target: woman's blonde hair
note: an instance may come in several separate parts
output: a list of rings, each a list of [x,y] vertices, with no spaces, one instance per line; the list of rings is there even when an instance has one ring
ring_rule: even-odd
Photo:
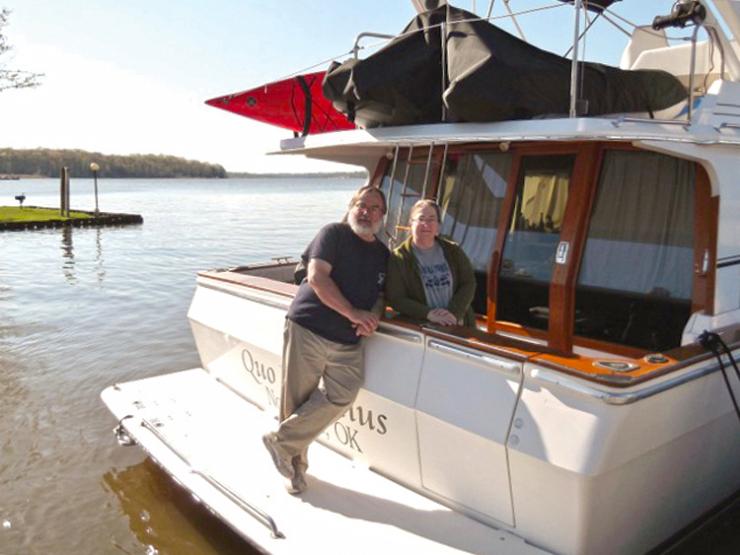
[[[435,200],[431,199],[421,199],[414,204],[411,209],[409,215],[409,225],[417,213],[421,211],[424,207],[430,206],[434,208],[437,218],[437,222],[441,224],[441,211],[439,206]]]

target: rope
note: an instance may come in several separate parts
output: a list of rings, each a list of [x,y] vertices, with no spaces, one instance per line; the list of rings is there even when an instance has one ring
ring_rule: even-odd
[[[280,81],[300,75],[318,67],[323,66],[339,58],[353,54],[353,50],[349,50],[336,55],[286,75],[275,81]],[[531,13],[558,8],[568,5],[560,2],[558,4],[542,6],[513,13],[512,16],[526,15]],[[456,23],[468,23],[478,21],[491,21],[510,18],[509,14],[491,17],[478,17],[465,19],[453,22]],[[447,22],[429,26],[422,29],[413,30],[398,34],[393,38],[399,38],[423,32],[440,27]],[[389,41],[386,40],[359,47],[360,50],[371,49],[385,44]]]
[[[723,351],[728,357],[734,369],[738,381],[740,381],[740,371],[729,348],[718,334],[705,330],[698,338],[700,344],[706,349],[712,352],[716,357],[719,363],[722,375],[728,392],[731,398],[738,419],[740,422],[740,408],[736,399],[731,385],[726,370],[722,357]]]

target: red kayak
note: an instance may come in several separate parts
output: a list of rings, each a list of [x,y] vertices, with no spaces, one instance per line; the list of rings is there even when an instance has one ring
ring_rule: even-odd
[[[355,125],[342,113],[336,110],[330,101],[323,96],[322,83],[325,71],[298,76],[260,86],[256,88],[207,100],[206,104],[266,123],[288,129],[303,135],[323,133],[333,131],[354,129]]]

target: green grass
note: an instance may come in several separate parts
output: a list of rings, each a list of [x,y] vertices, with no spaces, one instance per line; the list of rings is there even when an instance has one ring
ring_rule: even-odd
[[[60,209],[46,208],[24,208],[4,206],[0,206],[0,223],[13,222],[21,222],[64,221],[76,219],[88,219],[92,217],[90,214],[74,211],[70,211],[70,218],[60,216]]]

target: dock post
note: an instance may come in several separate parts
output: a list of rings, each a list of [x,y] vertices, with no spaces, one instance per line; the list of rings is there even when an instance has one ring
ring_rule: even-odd
[[[65,174],[65,178],[66,184],[65,182],[66,205],[66,217],[70,217],[70,175],[69,168],[65,168],[66,170]]]
[[[66,196],[67,176],[68,167],[62,167],[60,173],[60,216],[64,217],[65,215],[67,195]]]

